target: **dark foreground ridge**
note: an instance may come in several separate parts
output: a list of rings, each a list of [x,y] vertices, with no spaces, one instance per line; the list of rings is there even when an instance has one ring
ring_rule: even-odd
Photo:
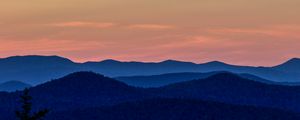
[[[105,76],[91,72],[76,72],[59,79],[53,80],[38,86],[30,88],[30,94],[33,98],[33,109],[46,108],[52,111],[48,114],[49,119],[60,115],[57,119],[63,116],[68,117],[74,117],[75,120],[80,118],[85,119],[103,117],[109,119],[114,116],[115,119],[128,118],[137,119],[149,116],[154,119],[163,119],[168,118],[173,119],[191,116],[191,119],[198,117],[197,114],[203,116],[208,115],[200,119],[211,118],[217,113],[217,120],[252,118],[251,116],[256,116],[258,120],[263,119],[275,118],[282,119],[284,118],[289,119],[298,117],[292,112],[300,112],[300,88],[297,86],[284,86],[267,84],[243,78],[238,75],[230,73],[220,73],[207,78],[173,84],[168,86],[150,89],[146,89],[133,87],[126,84]],[[5,93],[7,92],[0,92],[0,109],[0,118],[14,120],[14,110],[19,107],[18,99],[21,92]],[[230,116],[234,113],[238,113],[236,116]],[[191,113],[187,112],[182,111],[191,111]],[[124,117],[118,118],[123,115]],[[177,113],[175,110],[179,110]]]
[[[54,113],[48,117],[48,120],[99,120],[295,120],[300,119],[299,115],[295,113],[280,110],[265,108],[247,106],[243,106],[233,105],[215,102],[211,102],[196,100],[172,99],[150,99],[148,100],[125,103],[109,107],[95,108],[83,109],[70,111],[66,111]]]

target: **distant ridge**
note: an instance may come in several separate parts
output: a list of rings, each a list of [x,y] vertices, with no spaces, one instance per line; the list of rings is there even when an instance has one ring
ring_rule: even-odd
[[[30,61],[35,62],[39,62],[44,61],[49,62],[64,61],[66,63],[75,63],[69,59],[62,57],[54,55],[52,56],[45,56],[33,55],[29,55],[27,56],[13,56],[5,58],[0,58],[1,61],[8,61],[6,62],[12,61],[17,62],[17,61],[32,62]]]
[[[204,64],[213,65],[230,65],[223,62],[217,61],[210,61],[212,62],[208,62]]]
[[[16,56],[5,58],[0,59],[0,78],[0,82],[4,82],[14,80],[23,80],[20,82],[30,83],[28,84],[35,85],[40,84],[52,79],[61,77],[74,72],[78,71],[81,69],[78,65],[78,64],[66,58],[65,58],[58,56],[46,56],[30,55],[28,56]]]
[[[284,63],[274,67],[272,68],[286,72],[296,72],[300,73],[300,58],[295,58],[291,59]]]
[[[168,64],[188,64],[193,65],[197,63],[189,62],[181,61],[169,59],[170,60],[161,61],[163,62],[159,62],[157,63]]]
[[[127,76],[145,76],[172,73],[195,72],[202,72],[227,71],[239,74],[241,73],[245,73],[254,75],[264,79],[271,80],[277,82],[287,82],[291,83],[293,82],[300,83],[299,65],[300,67],[299,59],[295,58],[281,65],[273,67],[260,67],[244,66],[232,65],[217,61],[213,61],[211,62],[198,64],[190,62],[185,62],[173,60],[168,60],[160,62],[123,62],[115,60],[110,59],[98,62],[94,62],[78,63],[72,61],[66,58],[58,56],[44,56],[32,55],[30,56],[17,56],[5,58],[0,59],[0,83],[12,80],[23,80],[20,82],[30,83],[28,84],[37,85],[46,82],[51,79],[59,78],[71,73],[81,71],[92,71],[98,73],[103,74],[110,77]]]
[[[115,79],[125,83],[132,86],[148,88],[155,87],[160,87],[171,84],[180,82],[189,81],[197,79],[204,79],[217,74],[222,73],[229,73],[231,72],[221,71],[214,71],[216,72],[200,73],[192,72],[174,73],[170,73],[158,75],[142,76],[136,76],[120,77],[116,77]],[[270,84],[278,84],[285,85],[287,84],[273,82],[269,80],[264,79],[250,74],[236,74],[244,78],[250,79],[251,80],[265,83]]]
[[[104,62],[127,63],[182,63],[199,64],[207,64],[218,65],[230,65],[232,64],[228,64],[221,61],[213,61],[201,63],[198,63],[183,61],[171,59],[166,60],[159,62],[148,62],[130,61],[121,61],[113,59],[103,59],[105,60],[97,61],[88,61],[83,63],[95,63]],[[0,58],[0,60],[22,60],[20,59],[24,60],[28,59],[35,60],[33,59],[40,60],[38,59],[42,60],[46,58],[50,60],[63,60],[68,62],[77,63],[75,62],[74,62],[70,59],[63,57],[55,55],[48,55],[50,56],[42,55],[19,55],[17,56],[12,56],[8,57]],[[292,58],[282,64],[279,64],[281,65],[289,63],[294,63],[298,64],[300,62],[300,58]],[[236,66],[244,66],[242,65],[233,65]],[[274,67],[279,66],[279,65],[275,65],[277,66],[272,66]]]

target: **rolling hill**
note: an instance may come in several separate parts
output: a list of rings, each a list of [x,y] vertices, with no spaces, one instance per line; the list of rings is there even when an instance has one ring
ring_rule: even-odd
[[[0,59],[0,78],[0,82],[4,82],[14,80],[23,80],[20,82],[24,82],[33,85],[35,85],[46,82],[46,80],[50,80],[55,78],[59,78],[71,73],[78,71],[80,68],[77,64],[67,59],[57,56],[37,56],[34,55],[30,56],[17,56]]]
[[[163,97],[196,99],[218,101],[235,104],[251,105],[258,106],[278,108],[282,109],[286,109],[294,111],[300,111],[300,107],[299,103],[300,99],[300,86],[290,86],[267,84],[247,79],[231,73],[221,73],[209,77],[204,79],[190,81],[172,84],[158,89],[156,89],[157,94],[161,94]]]
[[[176,73],[171,73],[158,75],[142,76],[134,76],[120,77],[114,78],[131,86],[141,87],[146,88],[160,87],[165,86],[167,85],[181,82],[207,78],[214,75],[221,73],[229,73],[231,72],[221,71],[215,71],[217,72],[199,73],[194,72]],[[273,82],[269,80],[266,80],[250,74],[237,74],[240,76],[244,78],[245,78],[261,82],[269,84],[277,84],[282,85],[286,85],[288,84],[284,83]]]
[[[225,103],[233,107],[235,106],[252,106],[258,109],[269,108],[276,111],[275,109],[280,109],[286,111],[300,112],[300,86],[287,86],[267,84],[243,78],[235,74],[229,73],[219,73],[203,79],[189,81],[168,85],[163,87],[147,89],[131,87],[126,84],[99,74],[88,72],[75,72],[59,79],[53,80],[37,86],[30,88],[30,94],[34,97],[33,101],[34,109],[43,108],[48,108],[54,113],[58,114],[65,111],[81,112],[81,110],[93,110],[93,108],[111,112],[110,109],[116,109],[117,111],[107,115],[116,115],[121,110],[133,109],[131,108],[140,104],[135,102],[136,101],[141,101],[159,98],[159,99],[178,99],[198,101],[215,101],[221,111],[220,113],[224,112],[225,116],[232,114],[224,108],[223,103]],[[0,92],[0,109],[0,116],[4,118],[8,118],[13,115],[14,111],[19,106],[18,101],[21,92],[16,92],[10,93],[4,92]],[[180,110],[186,103],[188,107],[194,105],[192,103],[188,102],[178,105],[176,100],[174,106],[177,106]],[[198,107],[188,109],[201,109],[201,106],[210,103],[200,102]],[[250,109],[253,110],[253,114],[262,115],[254,109]],[[240,115],[251,115],[246,112],[241,111]],[[152,112],[160,109],[153,106]],[[118,107],[118,105],[123,104],[127,107]],[[124,115],[129,115],[133,113],[124,113]],[[274,116],[270,113],[267,117]],[[143,105],[148,105],[147,101],[145,104],[141,103]],[[248,108],[246,107],[244,111],[248,111]],[[212,115],[213,112],[206,111]],[[213,111],[217,109],[209,108]],[[191,115],[195,115],[197,113],[191,113]],[[169,114],[166,111],[165,115]],[[143,108],[136,108],[138,110]],[[237,109],[243,109],[238,107]],[[165,104],[164,100],[162,102]],[[124,104],[129,103],[128,105]]]
[[[299,62],[300,64],[300,59],[298,58],[294,58],[292,59],[291,59],[284,63],[277,66],[272,67],[274,68],[274,69],[286,72],[295,72],[300,73],[300,66]]]

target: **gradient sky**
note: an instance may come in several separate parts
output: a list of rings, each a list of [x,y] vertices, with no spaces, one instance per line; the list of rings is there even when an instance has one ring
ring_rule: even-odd
[[[91,61],[98,61],[109,58],[127,61],[159,61],[167,59],[175,59],[200,63],[215,60],[223,61],[229,63],[243,65],[262,65],[266,66],[278,64],[290,58],[296,57],[300,57],[300,0],[1,0],[0,9],[0,57],[35,54],[42,55],[58,55],[66,57],[78,62]]]

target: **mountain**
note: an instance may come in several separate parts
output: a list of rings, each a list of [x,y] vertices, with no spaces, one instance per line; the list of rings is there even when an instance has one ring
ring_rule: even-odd
[[[144,95],[148,95],[144,91],[137,88],[131,87],[123,83],[96,73],[88,72],[77,72],[68,75],[59,79],[53,80],[37,86],[30,88],[30,94],[34,99],[33,104],[35,105],[33,109],[42,108],[48,108],[52,111],[57,111],[89,107],[93,106],[94,107],[106,105],[111,105],[116,104],[122,102],[131,101],[143,98]],[[0,101],[1,103],[0,108],[7,108],[5,109],[0,109],[0,116],[8,112],[12,113],[18,105],[19,101],[19,97],[22,92],[14,92],[12,93],[0,92]]]
[[[198,64],[190,62],[186,62],[173,60],[168,60],[156,63],[152,62],[144,63],[146,62],[124,62],[113,60],[107,60],[96,62],[76,63],[66,58],[61,57],[57,56],[33,56],[19,56],[4,58],[0,59],[0,82],[4,82],[14,80],[22,80],[21,82],[28,83],[32,85],[37,85],[46,82],[49,80],[59,78],[71,73],[79,71],[92,71],[98,73],[103,74],[110,77],[127,76],[155,75],[171,73],[194,72],[206,72],[223,71],[227,71],[235,73],[245,73],[254,75],[264,79],[271,80],[277,82],[300,82],[300,76],[298,68],[296,64],[298,64],[298,59],[293,59],[286,63],[290,64],[284,64],[279,66],[271,67],[262,67],[242,66],[232,65],[217,61],[210,62],[206,63]]]
[[[45,80],[48,80],[61,77],[66,75],[77,71],[81,69],[77,66],[77,64],[68,59],[57,56],[38,56],[32,55],[30,56],[19,56],[11,57],[0,59],[0,76],[1,82],[4,82],[14,80],[23,80],[20,82],[30,83],[28,84],[34,85],[46,82]]]
[[[125,83],[132,86],[148,88],[149,87],[159,87],[174,83],[186,81],[197,79],[205,78],[215,74],[217,72],[205,73],[198,73],[186,72],[184,73],[171,73],[158,75],[142,76],[137,76],[119,77],[115,78],[115,79]]]
[[[18,90],[23,90],[23,89],[31,87],[31,85],[18,81],[10,81],[0,84],[0,91],[4,91],[11,92]]]
[[[255,111],[259,109],[264,110],[264,108],[279,109],[286,111],[300,112],[300,86],[287,86],[268,84],[243,78],[238,75],[230,73],[219,73],[203,79],[189,81],[177,83],[157,88],[146,89],[133,87],[108,77],[92,72],[75,72],[59,79],[52,80],[43,84],[30,88],[30,94],[33,98],[33,109],[46,108],[50,109],[51,113],[59,115],[61,113],[71,114],[75,113],[79,115],[81,114],[79,113],[86,114],[88,118],[90,114],[81,110],[97,110],[94,115],[100,110],[99,115],[105,114],[108,118],[112,115],[133,115],[129,112],[137,112],[145,106],[150,105],[149,109],[150,113],[144,115],[153,115],[163,113],[162,115],[168,115],[168,110],[164,111],[161,107],[166,104],[168,108],[177,107],[173,110],[189,110],[201,109],[209,114],[213,114],[215,110],[221,110],[217,113],[221,116],[224,112],[224,117],[230,117],[233,112],[227,110],[235,106],[249,106],[255,107],[254,109],[245,107],[244,111],[238,107],[235,112],[241,111],[240,115],[249,115],[249,118],[254,115],[260,115],[261,119],[265,117],[270,117],[274,115],[269,111],[270,115],[264,116],[263,117],[264,111]],[[20,91],[12,92],[13,93],[0,92],[0,119],[12,119],[11,116],[14,116],[14,111],[20,107],[19,100]],[[163,101],[162,105],[157,105],[155,101],[153,103],[152,99],[174,99],[193,100],[191,101],[181,102],[174,101],[175,103]],[[214,109],[210,103],[202,102],[194,104],[193,103],[192,101],[212,101],[218,102]],[[145,100],[150,100],[150,102],[141,103],[135,101],[143,101]],[[208,111],[204,110],[206,104],[210,106]],[[224,103],[228,104],[228,109],[222,105]],[[140,104],[141,108],[133,109]],[[194,105],[199,107],[192,108],[188,107]],[[151,111],[156,111],[156,113],[151,114]],[[191,116],[197,114],[191,112]],[[127,110],[133,110],[131,111],[123,112]],[[139,112],[148,112],[146,110]],[[253,114],[249,113],[253,110]]]
[[[96,73],[90,72],[76,72],[61,78],[49,81],[43,84],[30,88],[30,94],[33,98],[34,109],[43,108],[47,108],[51,111],[58,111],[78,109],[82,109],[92,107],[96,107],[107,106],[117,104],[122,102],[126,102],[144,98],[144,96],[148,96],[144,89],[141,89],[129,86],[124,83],[115,80]],[[1,101],[0,110],[0,120],[2,115],[8,117],[10,116],[14,116],[13,114],[19,104],[19,97],[21,93],[20,91],[17,92],[10,93],[4,92],[0,92],[0,103]]]
[[[44,84],[34,87],[30,89],[32,95],[35,96],[37,101],[41,101],[48,102],[49,105],[47,107],[51,108],[56,105],[55,109],[65,108],[70,107],[77,107],[73,105],[76,104],[81,107],[88,106],[98,106],[114,104],[126,101],[134,100],[141,97],[145,95],[144,91],[137,88],[126,85],[126,84],[93,72],[77,72],[68,75],[59,79],[50,81]],[[58,108],[56,104],[61,104]],[[53,100],[50,103],[49,100]],[[40,105],[43,106],[45,105]]]
[[[171,84],[181,82],[194,80],[198,79],[202,79],[221,73],[228,73],[230,72],[222,71],[215,71],[217,72],[199,73],[193,72],[175,73],[171,73],[158,75],[142,76],[134,76],[120,77],[114,78],[131,86],[141,87],[146,88],[160,87]],[[269,80],[266,80],[262,78],[249,74],[237,74],[240,76],[244,78],[246,78],[257,81],[270,84],[280,84],[285,85],[287,84],[281,83],[273,82]]]
[[[151,99],[147,100],[133,102],[129,102],[116,105],[109,107],[103,107],[84,109],[75,110],[58,112],[50,114],[46,119],[47,120],[106,120],[295,120],[300,119],[299,113],[294,113],[286,111],[274,109],[258,107],[233,105],[215,102],[196,100],[173,99]]]
[[[90,62],[84,63],[84,66],[90,70],[96,72],[101,73],[107,75],[111,77],[124,76],[144,75],[153,75],[165,73],[183,72],[192,70],[195,71],[197,67],[197,64],[189,62],[183,62],[172,60],[168,60],[161,62],[157,63],[153,63],[133,62],[122,62],[114,60],[103,60],[105,61],[97,62]]]
[[[99,62],[89,62],[82,64],[88,70],[104,74],[111,77],[122,76],[144,76],[164,74],[171,73],[194,72],[207,72],[222,71],[226,71],[236,73],[245,73],[254,75],[264,79],[271,80],[277,82],[300,82],[300,74],[295,73],[291,70],[285,71],[278,70],[273,67],[262,67],[242,66],[232,65],[217,61],[210,62],[206,63],[198,64],[190,62],[185,62],[173,60],[167,60],[162,62],[154,63],[132,62],[122,62],[114,60],[107,60]]]
[[[178,98],[178,97],[182,98],[207,100],[218,101],[234,104],[250,105],[268,107],[291,110],[300,112],[300,103],[299,105],[300,97],[300,86],[288,86],[268,84],[247,79],[231,73],[221,73],[209,77],[204,79],[190,81],[172,84],[158,89],[156,89],[157,94],[161,94],[161,96],[165,97],[167,96],[171,98]]]
[[[273,67],[274,69],[286,72],[297,72],[299,75],[300,71],[300,58],[294,58],[292,59],[291,59],[284,63],[277,66]]]
[[[264,67],[242,66],[232,65],[217,61],[210,62],[206,63],[198,64],[190,62],[185,62],[173,60],[167,60],[162,62],[154,63],[132,62],[122,62],[114,60],[107,60],[99,62],[90,62],[84,63],[85,68],[89,70],[107,75],[111,77],[122,76],[144,76],[164,74],[171,73],[194,72],[207,72],[222,71],[226,71],[236,73],[245,73],[254,75],[264,79],[271,80],[275,82],[300,82],[300,75],[293,70],[288,70],[290,69],[284,71],[280,70],[275,67]],[[300,71],[300,70],[296,70],[296,71]],[[296,60],[291,60],[294,61]]]

